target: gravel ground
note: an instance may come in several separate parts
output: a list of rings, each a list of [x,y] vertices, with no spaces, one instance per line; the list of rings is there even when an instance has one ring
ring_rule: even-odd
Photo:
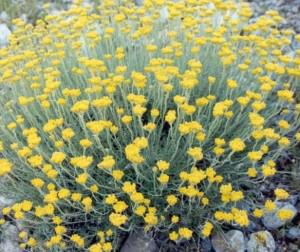
[[[248,2],[250,2],[252,6],[254,11],[254,15],[257,16],[261,15],[265,13],[265,11],[272,9],[279,11],[279,12],[286,20],[284,24],[282,25],[284,28],[291,27],[298,33],[300,33],[300,0],[248,0]]]

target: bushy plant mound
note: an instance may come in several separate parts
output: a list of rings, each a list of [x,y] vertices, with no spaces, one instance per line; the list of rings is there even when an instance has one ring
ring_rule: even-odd
[[[280,187],[265,201],[258,189],[260,184],[276,174],[276,159],[299,141],[300,107],[295,98],[295,88],[299,85],[300,69],[300,51],[294,53],[289,50],[292,38],[300,39],[292,30],[277,30],[282,19],[276,11],[270,11],[253,23],[248,22],[252,14],[248,4],[231,1],[208,0],[194,1],[145,0],[143,6],[136,6],[130,1],[105,1],[96,7],[98,12],[78,1],[68,10],[58,15],[50,14],[34,26],[15,19],[16,29],[10,39],[10,46],[0,50],[0,72],[2,88],[1,150],[2,156],[0,160],[1,191],[15,200],[14,205],[2,209],[1,223],[14,219],[20,221],[25,229],[19,234],[21,248],[30,247],[34,250],[93,251],[110,251],[117,248],[120,234],[143,228],[147,232],[164,236],[174,243],[203,238],[225,225],[247,227],[251,216],[259,218],[268,212],[277,211],[278,218],[289,219],[291,214],[288,210],[276,211],[276,201],[288,199],[289,193]]]

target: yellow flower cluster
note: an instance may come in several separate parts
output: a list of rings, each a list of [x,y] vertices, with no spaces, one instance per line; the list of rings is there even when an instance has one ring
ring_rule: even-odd
[[[19,235],[21,248],[26,250],[85,251],[112,251],[118,248],[119,235],[142,229],[146,232],[162,232],[172,244],[207,237],[224,225],[248,226],[250,217],[261,218],[264,214],[275,213],[280,220],[287,220],[293,217],[291,211],[277,208],[277,201],[287,200],[290,194],[282,188],[276,188],[273,199],[252,198],[260,183],[268,183],[270,178],[278,174],[277,159],[300,141],[300,105],[296,93],[300,76],[300,51],[288,52],[292,40],[300,41],[291,29],[277,29],[282,19],[276,11],[268,11],[254,22],[248,22],[252,14],[249,4],[239,1],[221,0],[144,0],[144,5],[137,6],[130,0],[104,0],[94,6],[82,4],[82,0],[75,0],[71,7],[58,15],[49,14],[32,26],[19,19],[14,20],[15,30],[10,37],[9,46],[0,49],[0,83],[6,93],[0,100],[3,109],[0,120],[0,175],[1,179],[0,192],[14,192],[15,202],[0,212],[0,225],[10,218],[20,220],[24,228]]]

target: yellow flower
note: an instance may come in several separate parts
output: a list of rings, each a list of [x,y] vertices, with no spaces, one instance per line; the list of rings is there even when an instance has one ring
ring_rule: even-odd
[[[209,199],[207,197],[203,197],[201,200],[201,203],[205,206],[209,204]]]
[[[141,116],[146,112],[146,108],[140,105],[135,105],[137,106],[134,106],[132,110],[134,115],[135,115],[139,117],[143,117]]]
[[[174,224],[178,223],[179,221],[179,217],[175,215],[174,214],[171,218],[171,222]]]
[[[141,138],[136,138],[133,142],[133,143],[126,146],[125,148],[125,152],[126,158],[130,161],[135,164],[140,164],[144,162],[144,158],[140,155],[141,149],[143,149],[147,147],[148,145],[148,143],[147,139]]]
[[[167,184],[169,181],[169,176],[166,174],[162,173],[158,178],[158,181],[163,185]]]
[[[32,167],[38,167],[42,165],[43,163],[43,157],[40,155],[35,155],[33,156],[32,156],[27,160]]]
[[[230,197],[231,201],[234,202],[241,200],[244,198],[244,195],[242,191],[232,191]]]
[[[66,157],[67,156],[63,153],[61,152],[55,152],[52,154],[51,161],[53,162],[57,164],[59,164],[63,162]]]
[[[278,144],[282,147],[286,147],[290,145],[290,140],[286,137],[281,137],[278,142]]]
[[[82,139],[81,141],[80,139],[80,144],[83,148],[87,148],[91,147],[93,143],[88,139]]]
[[[279,127],[282,129],[289,129],[290,128],[290,124],[285,120],[280,120],[278,123]]]
[[[136,191],[136,186],[135,184],[128,181],[125,181],[122,188],[123,191],[128,194],[131,194]]]
[[[154,214],[156,213],[152,213],[151,212],[147,213],[144,217],[144,220],[147,225],[152,226],[156,225],[158,223],[158,219],[156,215]]]
[[[106,204],[112,205],[118,202],[118,200],[115,194],[110,194],[106,196],[105,201]]]
[[[132,122],[132,116],[126,115],[124,115],[121,119],[121,120],[124,124],[128,124]]]
[[[289,197],[289,193],[283,189],[279,188],[278,188],[274,190],[274,192],[276,196],[276,198],[280,200],[284,200],[288,198]]]
[[[176,196],[174,195],[168,195],[166,199],[166,200],[168,204],[168,205],[173,206],[176,204],[178,200]]]
[[[170,234],[169,232],[169,239],[173,241],[176,241],[179,237],[178,233],[174,231],[173,230]]]
[[[69,141],[72,137],[76,136],[75,135],[74,131],[70,128],[67,128],[63,130],[62,133],[62,137],[63,139]]]
[[[249,167],[247,173],[249,177],[256,177],[257,176],[257,172],[255,168],[253,167],[250,168]]]
[[[282,208],[284,209],[279,209],[277,213],[276,214],[281,221],[291,220],[295,215],[295,214],[292,210],[288,209],[286,209]]]
[[[77,156],[79,157],[75,157],[71,158],[70,163],[74,166],[82,169],[86,169],[91,165],[93,161],[93,157],[91,156]]]
[[[272,176],[276,174],[276,168],[272,166],[266,164],[262,166],[262,172],[265,177],[267,177]]]
[[[152,109],[150,112],[152,117],[154,118],[158,117],[160,113],[158,109]]]
[[[31,201],[25,200],[21,203],[22,205],[22,210],[25,212],[27,212],[31,210],[33,205]]]
[[[156,129],[156,124],[154,123],[149,123],[143,126],[143,128],[147,131],[151,132]]]
[[[103,156],[103,161],[102,161],[96,166],[99,168],[108,169],[112,169],[116,162],[115,161],[113,157],[114,156],[108,155],[104,157]]]
[[[35,247],[37,244],[37,242],[34,238],[30,237],[27,242],[27,245],[31,247]]]
[[[133,81],[133,85],[138,88],[144,88],[146,84],[147,80],[146,76],[139,72],[132,71],[134,72],[131,73],[131,77]]]
[[[81,201],[82,195],[79,193],[72,193],[71,198],[74,202],[78,202]]]
[[[114,211],[117,213],[121,213],[125,211],[128,207],[128,205],[123,201],[117,201],[113,206]]]
[[[79,101],[74,104],[71,109],[71,112],[78,113],[82,113],[86,112],[89,108],[89,101],[87,100],[81,100],[83,101]]]
[[[63,188],[58,192],[58,196],[60,199],[64,199],[70,196],[70,194],[71,194],[69,190],[65,188]]]
[[[127,222],[128,218],[128,217],[122,214],[116,213],[111,213],[109,216],[109,220],[111,224],[117,227],[119,227],[123,225]]]
[[[169,123],[170,125],[173,124],[173,123],[176,119],[176,111],[174,110],[170,110],[166,113],[165,120],[165,121]]]
[[[159,171],[165,171],[169,169],[170,165],[169,163],[163,160],[160,160],[156,162],[156,165]]]
[[[261,209],[257,209],[257,208],[253,211],[253,215],[257,218],[261,218],[263,215],[263,210]]]
[[[271,212],[275,210],[276,208],[276,204],[272,201],[271,200],[267,200],[265,203],[265,210]]]
[[[113,178],[117,181],[119,181],[123,178],[124,174],[125,173],[121,170],[113,170],[112,173]]]
[[[77,234],[73,234],[70,239],[72,241],[79,247],[82,247],[80,248],[84,247],[84,239],[80,236]]]
[[[239,138],[235,138],[235,139],[229,142],[230,147],[232,150],[232,151],[236,152],[240,152],[244,150],[246,146],[243,140]]]
[[[144,215],[146,211],[146,207],[142,205],[139,205],[134,211],[135,214],[139,216],[143,216]]]
[[[250,121],[253,126],[258,128],[259,127],[263,126],[265,121],[265,119],[263,117],[256,113],[252,112],[250,114],[249,112],[249,117]]]
[[[237,82],[234,80],[229,79],[228,81],[227,79],[227,86],[232,89],[234,89],[238,87]]]
[[[0,177],[5,175],[9,173],[10,171],[11,173],[12,168],[12,164],[6,159],[0,159]]]
[[[56,226],[55,228],[55,232],[57,235],[61,235],[65,233],[66,233],[67,229],[63,226]]]
[[[208,83],[211,85],[215,83],[216,79],[216,78],[212,76],[208,76]]]
[[[209,237],[213,229],[213,224],[207,221],[204,225],[201,232],[204,237]]]
[[[34,179],[33,180],[32,178],[31,183],[34,187],[39,188],[43,187],[44,183],[45,182],[41,179],[37,178]]]
[[[92,203],[93,203],[91,198],[90,197],[87,197],[83,198],[81,202],[84,206],[85,210],[85,212],[90,212],[92,209]]]
[[[78,184],[83,184],[81,185],[85,184],[88,178],[88,174],[87,173],[83,173],[79,175],[78,175],[75,180]]]
[[[236,208],[232,208],[232,210],[231,211],[234,217],[233,217],[235,222],[241,226],[242,227],[247,227],[249,224],[250,223],[248,218],[247,211],[245,210],[241,210]]]
[[[194,160],[199,161],[197,160],[202,160],[203,158],[202,148],[198,147],[193,147],[192,149],[192,147],[188,149],[187,154],[191,156]]]
[[[180,236],[181,237],[185,239],[190,239],[192,237],[193,233],[193,231],[188,228],[184,227],[180,228],[179,228],[178,232]]]
[[[142,193],[137,192],[133,192],[130,196],[130,198],[133,202],[138,203],[136,204],[142,203],[146,200],[145,199]]]
[[[257,161],[261,160],[262,157],[264,153],[261,151],[252,151],[250,152],[249,152],[247,156],[248,156],[249,160],[253,161]]]
[[[110,106],[112,104],[112,100],[107,96],[105,96],[99,99],[96,99],[91,102],[91,105],[97,108],[104,108]]]

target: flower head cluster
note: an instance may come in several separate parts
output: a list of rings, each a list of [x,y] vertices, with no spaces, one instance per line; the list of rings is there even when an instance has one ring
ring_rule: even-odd
[[[142,229],[146,231],[161,232],[173,242],[178,243],[206,237],[223,225],[248,226],[250,217],[260,218],[265,214],[274,213],[281,221],[293,218],[292,213],[286,209],[278,209],[278,201],[286,200],[290,195],[284,188],[274,190],[274,199],[251,198],[259,183],[267,183],[277,172],[276,158],[300,141],[300,105],[295,92],[300,78],[300,51],[288,52],[292,39],[300,42],[300,38],[290,29],[277,30],[282,19],[276,11],[269,11],[254,22],[248,22],[252,14],[249,4],[238,1],[202,0],[144,0],[143,6],[135,6],[134,1],[120,0],[105,0],[93,7],[75,0],[73,4],[59,15],[49,14],[32,26],[19,19],[14,20],[15,30],[10,37],[9,47],[0,48],[0,83],[6,93],[0,100],[2,108],[0,134],[0,191],[13,192],[14,203],[0,211],[0,225],[8,219],[18,219],[24,228],[19,234],[20,246],[24,250],[66,251],[111,251],[117,249],[118,234]]]

